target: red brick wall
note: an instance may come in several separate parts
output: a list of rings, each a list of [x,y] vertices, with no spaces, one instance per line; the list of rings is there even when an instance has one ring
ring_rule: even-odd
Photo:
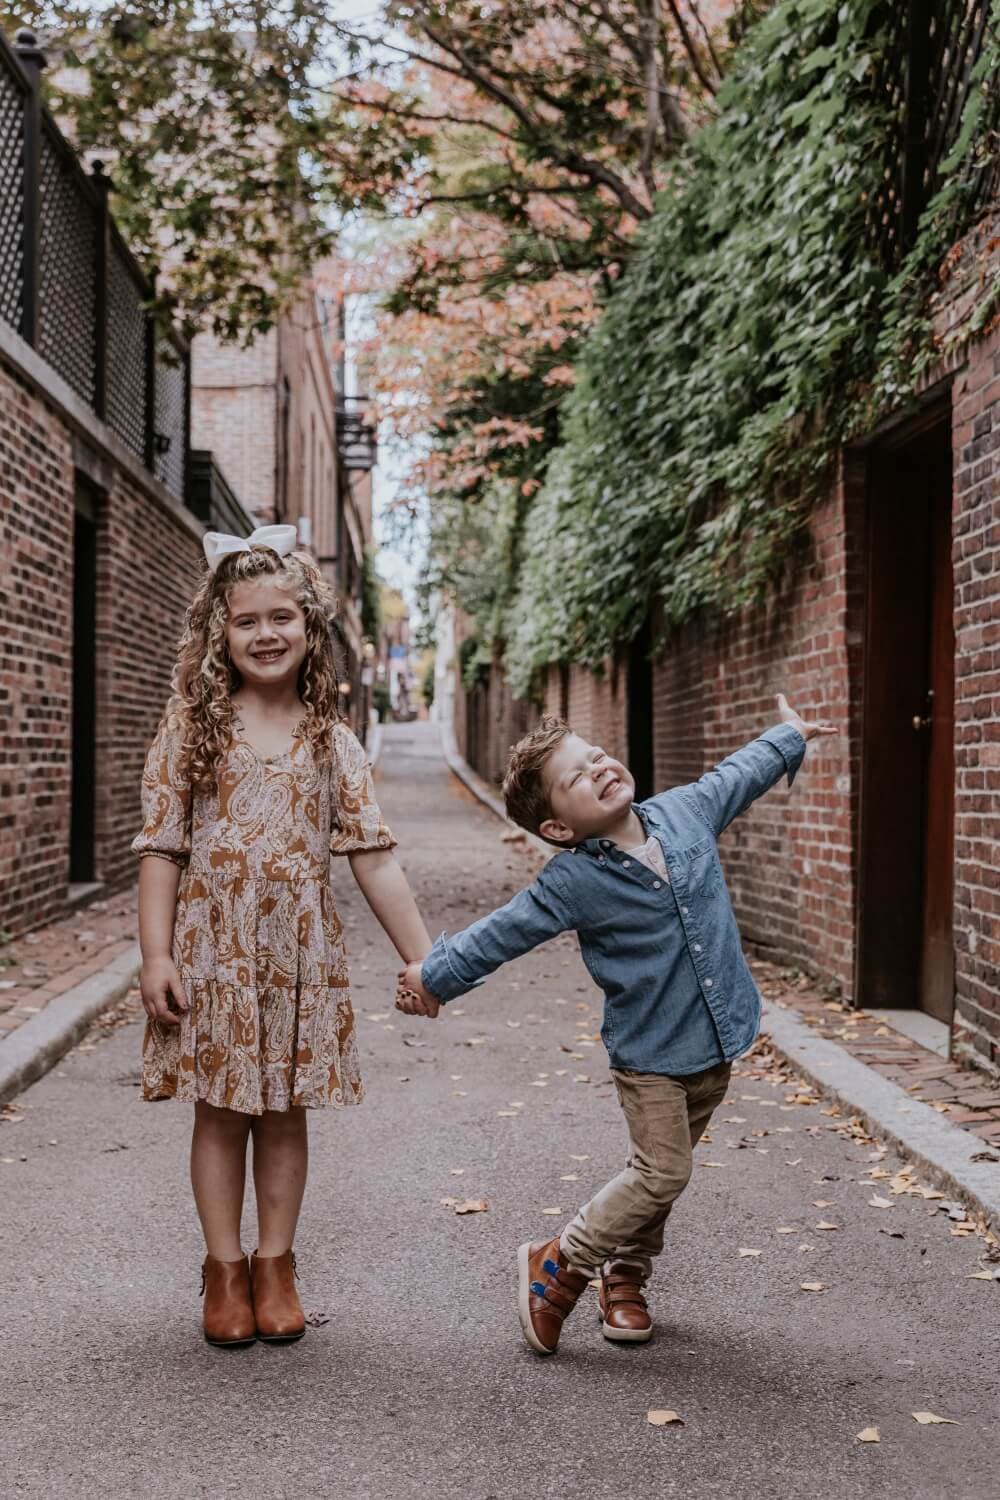
[[[44,920],[65,897],[69,847],[70,733],[72,668],[68,620],[71,615],[73,551],[73,475],[69,435],[11,368],[0,361],[0,762],[0,929],[14,933]]]
[[[794,707],[844,726],[839,739],[813,745],[792,791],[779,785],[732,826],[719,844],[734,906],[745,939],[764,955],[801,963],[850,993],[853,977],[856,810],[860,750],[857,731],[860,686],[861,594],[859,535],[860,477],[852,468],[813,517],[806,555],[792,585],[763,608],[718,628],[688,627],[665,652],[654,673],[654,751],[657,785],[668,786],[688,781],[778,719],[774,695],[783,690]]]
[[[967,366],[957,377],[953,393],[954,500],[953,506],[956,660],[956,787],[955,836],[956,1052],[1000,1073],[1000,734],[1000,488],[996,482],[1000,448],[1000,330],[970,351]]]
[[[119,885],[135,877],[135,861],[129,846],[139,827],[138,791],[145,754],[166,701],[184,614],[204,566],[197,539],[172,516],[149,500],[130,476],[119,473],[114,486],[98,506],[97,739],[96,873],[107,885]]]
[[[0,621],[0,929],[16,934],[58,917],[65,908],[68,882],[72,745],[72,628],[75,474],[71,428],[59,409],[4,358],[0,367]],[[202,560],[197,527],[184,513],[146,491],[130,471],[105,454],[108,487],[96,499],[97,545],[95,874],[110,887],[129,882],[136,873],[129,845],[139,825],[139,783],[144,755],[164,703],[182,620]]]

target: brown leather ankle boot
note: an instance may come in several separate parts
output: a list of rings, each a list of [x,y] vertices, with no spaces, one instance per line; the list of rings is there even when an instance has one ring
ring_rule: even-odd
[[[615,1261],[602,1270],[599,1300],[599,1315],[604,1337],[614,1342],[647,1342],[652,1335],[653,1325],[643,1292],[644,1278],[639,1268],[627,1262]]]
[[[279,1256],[262,1258],[255,1251],[252,1256],[250,1269],[257,1334],[262,1340],[274,1342],[292,1341],[301,1338],[305,1331],[305,1319],[295,1284],[297,1274],[294,1254],[290,1249]]]
[[[549,1355],[556,1352],[564,1321],[587,1286],[589,1278],[585,1273],[570,1270],[560,1248],[559,1236],[547,1242],[528,1243],[521,1245],[518,1256],[519,1276],[519,1315],[524,1338],[538,1354]]]
[[[253,1341],[257,1333],[251,1296],[250,1274],[247,1256],[233,1262],[221,1261],[207,1254],[202,1268],[203,1324],[205,1340],[214,1345],[231,1346],[247,1344]]]

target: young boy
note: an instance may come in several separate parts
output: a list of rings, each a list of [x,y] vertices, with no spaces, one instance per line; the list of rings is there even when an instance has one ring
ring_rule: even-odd
[[[600,1311],[604,1335],[613,1341],[645,1342],[653,1328],[643,1291],[663,1242],[665,1221],[692,1173],[692,1151],[726,1092],[733,1059],[747,1051],[758,1035],[760,997],[745,961],[715,844],[724,829],[785,774],[790,786],[811,738],[838,732],[833,726],[804,722],[778,695],[781,722],[694,782],[634,804],[634,781],[625,766],[551,717],[514,747],[502,791],[511,820],[564,849],[544,867],[535,882],[502,907],[452,937],[440,936],[423,964],[410,964],[400,975],[399,1009],[435,1017],[441,1004],[465,994],[501,965],[565,930],[576,929],[585,965],[605,996],[602,1035],[631,1140],[627,1167],[589,1201],[556,1239],[521,1246],[519,1253],[519,1313],[525,1339],[538,1354],[555,1354],[563,1322],[591,1277],[601,1274]]]

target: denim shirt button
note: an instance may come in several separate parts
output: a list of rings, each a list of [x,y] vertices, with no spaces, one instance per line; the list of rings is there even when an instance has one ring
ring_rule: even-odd
[[[661,889],[661,881],[655,879],[653,883],[653,888],[657,890]]]
[[[710,977],[705,980],[705,986],[708,990],[713,987],[713,981]]]
[[[630,868],[631,861],[627,859],[622,861],[622,868],[626,869]]]
[[[681,911],[684,916],[689,915],[689,908],[686,906],[682,906]]]
[[[702,945],[699,943],[694,943],[694,950],[697,954],[702,952]]]

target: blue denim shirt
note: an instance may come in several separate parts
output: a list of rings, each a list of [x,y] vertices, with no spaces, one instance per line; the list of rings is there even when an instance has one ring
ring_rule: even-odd
[[[605,997],[602,1037],[614,1068],[673,1075],[687,1075],[739,1056],[751,1046],[758,1032],[761,1000],[745,959],[718,855],[717,838],[730,823],[785,774],[790,786],[805,754],[805,740],[793,726],[780,723],[692,783],[657,795],[634,807],[647,833],[655,835],[663,850],[670,883],[607,839],[589,839],[550,860],[533,884],[516,894],[507,904],[451,937],[441,934],[421,968],[424,986],[444,1003],[468,992],[503,964],[564,931],[576,929],[585,965]]]

